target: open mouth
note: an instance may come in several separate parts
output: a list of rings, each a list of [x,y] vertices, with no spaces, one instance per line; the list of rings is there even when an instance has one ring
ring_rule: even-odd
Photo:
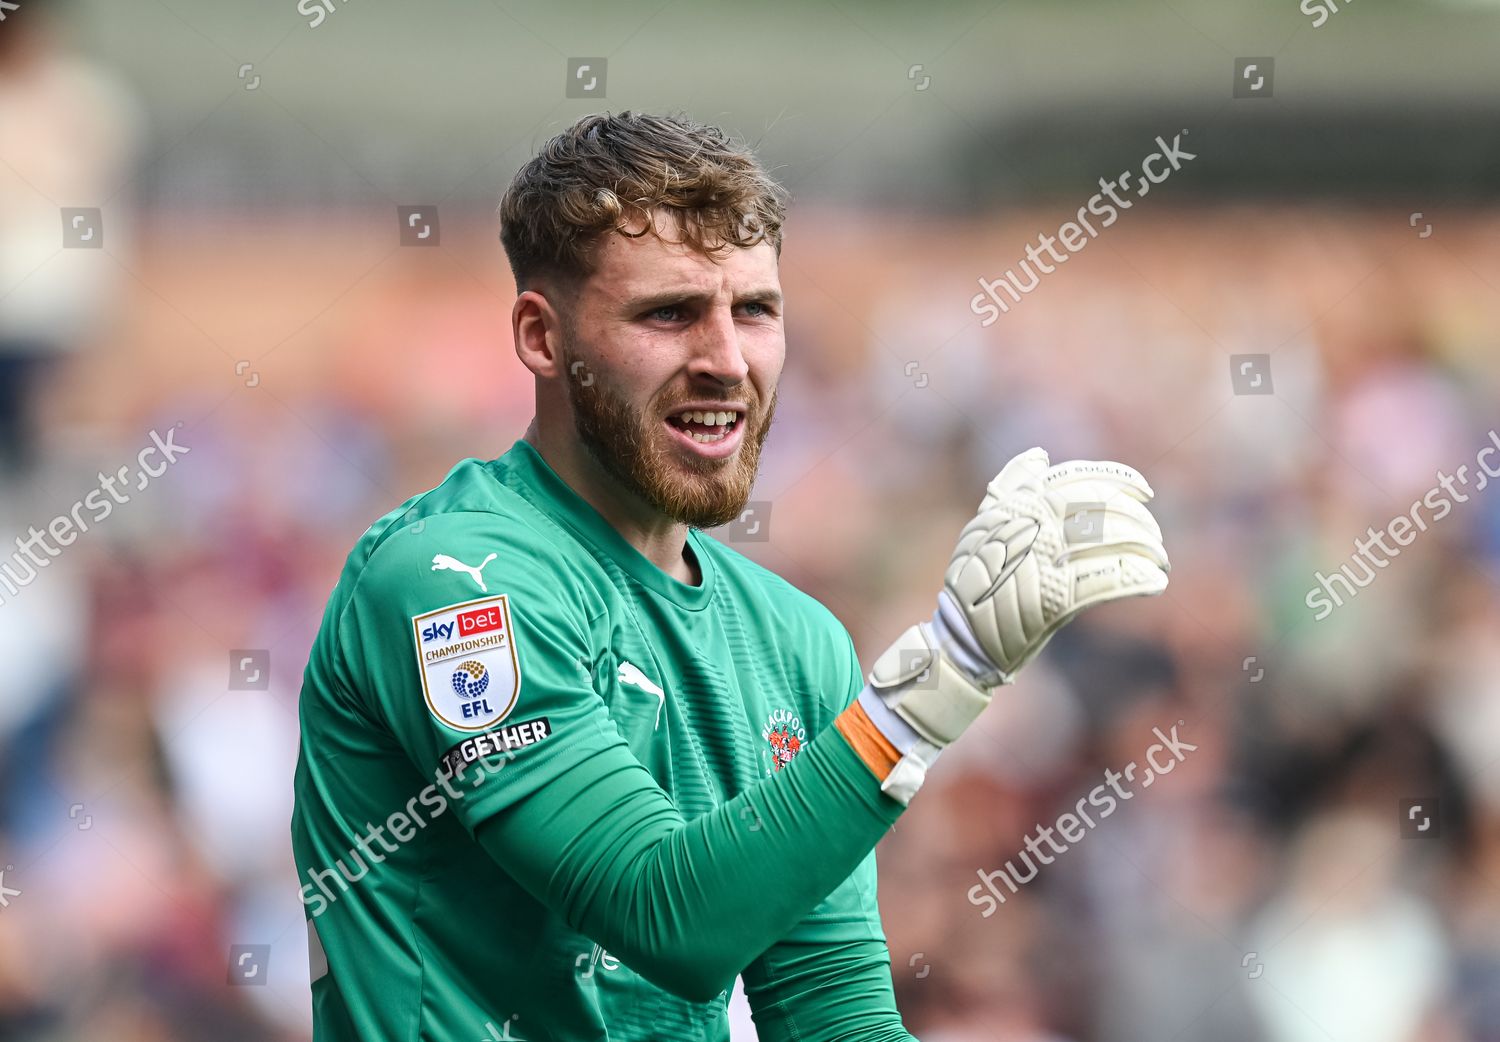
[[[679,444],[683,452],[700,460],[727,461],[737,453],[744,438],[746,413],[737,409],[704,410],[684,409],[669,415],[664,422],[673,440]]]
[[[725,442],[736,432],[743,421],[743,415],[737,411],[720,410],[716,411],[688,410],[668,417],[667,423],[699,444],[710,445]]]

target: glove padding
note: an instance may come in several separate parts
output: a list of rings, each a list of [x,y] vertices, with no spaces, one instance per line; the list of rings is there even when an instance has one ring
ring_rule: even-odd
[[[1074,460],[1050,466],[1047,453],[1037,446],[1012,458],[989,485],[976,517],[965,526],[947,570],[938,613],[947,630],[942,649],[982,687],[1011,682],[1018,671],[1035,656],[1059,628],[1088,607],[1126,597],[1160,594],[1167,586],[1169,563],[1158,524],[1144,505],[1155,493],[1135,469],[1117,462]]]
[[[1166,588],[1169,565],[1158,524],[1143,505],[1154,493],[1134,469],[1114,462],[1070,461],[1051,467],[1045,451],[1035,447],[1013,458],[989,485],[976,517],[963,528],[931,620],[912,625],[877,659],[859,699],[868,717],[902,755],[880,788],[907,804],[944,747],[956,739],[989,704],[994,686],[1010,681],[1064,623],[1089,606],[1124,597],[1157,594]]]

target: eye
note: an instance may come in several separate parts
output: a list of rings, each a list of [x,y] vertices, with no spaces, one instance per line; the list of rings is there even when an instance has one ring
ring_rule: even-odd
[[[680,305],[673,304],[659,307],[647,312],[645,317],[655,320],[666,322],[677,321],[682,315],[682,309]]]
[[[741,307],[748,309],[758,309],[749,313],[750,317],[770,317],[774,316],[775,312],[768,303],[761,301],[747,301]]]

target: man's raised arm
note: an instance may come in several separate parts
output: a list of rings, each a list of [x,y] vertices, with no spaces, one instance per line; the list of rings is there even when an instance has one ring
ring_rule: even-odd
[[[654,983],[692,1001],[710,1000],[854,872],[905,807],[934,759],[985,707],[995,684],[1007,683],[1065,621],[1090,605],[1164,589],[1166,558],[1156,524],[1142,504],[1152,495],[1141,476],[1121,464],[1075,461],[1049,468],[1041,449],[1017,456],[991,483],[978,515],[964,528],[932,620],[912,627],[877,660],[863,692],[801,754],[775,775],[689,823],[621,738],[580,663],[589,656],[587,590],[558,588],[559,576],[525,552],[509,553],[485,573],[494,587],[482,607],[504,595],[520,683],[513,727],[528,725],[500,769],[480,779],[458,808],[461,822],[530,894]],[[350,676],[352,687],[375,683],[379,712],[420,769],[473,760],[462,749],[493,741],[456,731],[407,680]],[[348,667],[354,672],[366,646],[392,637],[390,618],[417,619],[464,584],[447,591],[376,580],[381,596],[351,603],[343,625]],[[439,517],[406,549],[393,548],[386,567],[396,578],[419,568],[444,525]],[[515,537],[468,527],[458,560],[472,560]],[[1083,503],[1103,532],[1086,531],[1069,513]]]

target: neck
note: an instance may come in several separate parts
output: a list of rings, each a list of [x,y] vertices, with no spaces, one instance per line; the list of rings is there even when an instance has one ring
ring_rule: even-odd
[[[690,585],[698,585],[701,579],[696,561],[691,561],[686,551],[688,526],[658,513],[603,469],[572,431],[558,433],[534,418],[523,437],[564,481],[605,519],[631,546],[669,575]]]

